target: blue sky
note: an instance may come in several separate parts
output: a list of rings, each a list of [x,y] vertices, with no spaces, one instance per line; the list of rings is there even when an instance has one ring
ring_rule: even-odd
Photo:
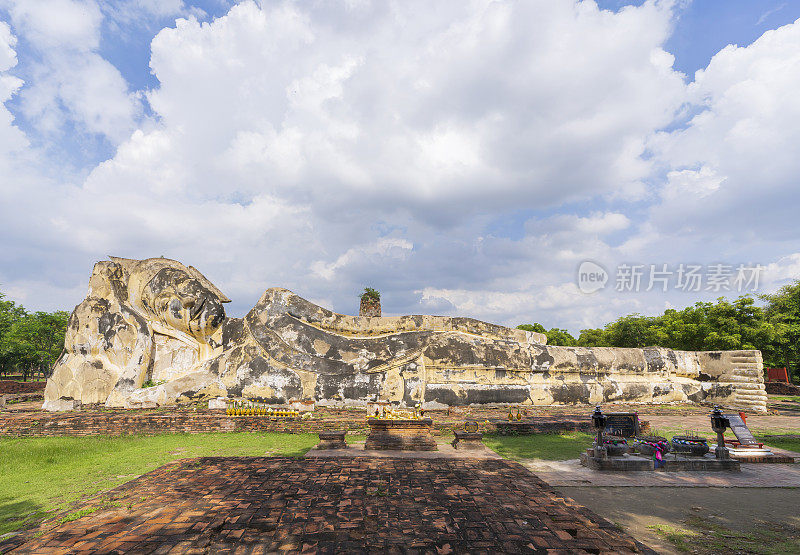
[[[32,309],[68,308],[83,299],[92,263],[110,254],[129,257],[170,256],[200,268],[232,298],[231,313],[242,315],[268,286],[282,286],[340,312],[354,313],[359,290],[369,285],[383,291],[384,312],[461,314],[509,324],[533,321],[577,331],[631,312],[653,313],[739,291],[615,291],[614,280],[619,265],[763,265],[759,293],[800,278],[800,239],[792,222],[798,207],[794,147],[800,122],[796,90],[800,82],[800,1],[598,2],[552,1],[389,5],[359,0],[340,4],[228,2],[46,0],[35,3],[0,2],[0,172],[6,176],[0,183],[0,292]],[[590,296],[576,285],[577,266],[588,259],[603,265],[610,274],[609,286]]]

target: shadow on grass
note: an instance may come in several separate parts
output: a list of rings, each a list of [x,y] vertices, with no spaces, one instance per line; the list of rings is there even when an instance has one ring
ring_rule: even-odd
[[[2,548],[2,544],[5,539],[4,535],[38,525],[48,514],[43,506],[29,500],[19,500],[7,497],[4,497],[0,499],[0,552],[3,552]]]
[[[737,530],[713,522],[709,519],[697,516],[687,519],[683,528],[663,525],[648,526],[673,545],[677,550],[705,555],[750,553],[771,554],[796,553],[800,552],[800,529],[779,523],[763,522],[754,530]]]
[[[267,456],[285,457],[300,458],[304,457],[310,448],[308,447],[299,447],[288,450],[285,448],[279,452],[272,452]]]

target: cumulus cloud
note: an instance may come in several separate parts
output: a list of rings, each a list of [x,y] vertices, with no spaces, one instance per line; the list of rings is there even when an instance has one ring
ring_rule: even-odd
[[[39,2],[11,1],[7,7],[13,26],[26,40],[39,59],[28,67],[28,86],[20,93],[22,111],[27,119],[45,134],[56,135],[73,126],[80,132],[99,135],[113,142],[118,142],[128,137],[133,129],[140,106],[136,96],[127,91],[127,84],[117,69],[99,54],[102,14],[97,4],[91,0],[44,0]]]
[[[6,23],[0,21],[0,104],[0,152],[0,164],[4,163],[3,155],[7,156],[12,152],[27,146],[27,141],[23,134],[12,125],[13,116],[4,103],[10,99],[23,86],[23,81],[8,72],[17,64],[15,47],[17,40]]]
[[[243,196],[270,187],[294,198],[316,197],[329,210],[339,210],[357,195],[362,205],[379,205],[412,211],[436,221],[467,216],[477,208],[558,205],[568,198],[639,191],[649,166],[640,159],[643,135],[668,122],[680,99],[682,80],[671,68],[671,57],[659,47],[669,32],[669,9],[655,2],[616,14],[601,11],[591,3],[560,2],[529,3],[449,3],[447,9],[431,10],[411,2],[390,8],[373,6],[303,11],[292,5],[261,8],[249,1],[234,7],[228,15],[207,26],[189,18],[160,33],[153,41],[152,70],[162,85],[147,96],[151,105],[170,129],[179,129],[188,137],[183,141],[216,165],[210,169],[220,176],[236,174],[235,186]],[[424,21],[409,22],[422,10],[429,14]]]
[[[382,238],[371,244],[350,248],[333,262],[328,264],[323,261],[316,261],[311,264],[311,270],[319,276],[327,280],[335,279],[338,269],[369,261],[369,259],[377,259],[378,264],[386,264],[396,260],[405,261],[408,257],[409,251],[413,250],[413,244],[404,239]]]
[[[484,318],[509,324],[535,320],[572,329],[599,325],[625,312],[656,311],[696,300],[673,295],[621,295],[609,289],[587,298],[573,283],[578,263],[589,258],[612,268],[622,262],[762,261],[765,265],[792,254],[794,233],[788,218],[757,237],[759,211],[785,216],[797,209],[790,197],[798,164],[792,145],[797,144],[799,23],[768,32],[749,47],[726,47],[688,84],[663,46],[674,25],[674,2],[649,1],[611,13],[588,1],[347,3],[342,5],[242,2],[211,22],[179,0],[169,3],[125,2],[114,12],[87,0],[48,0],[49,11],[25,2],[10,6],[11,28],[0,26],[0,79],[12,78],[5,98],[17,91],[21,111],[44,137],[69,123],[106,138],[116,147],[110,159],[75,172],[60,171],[25,140],[7,109],[0,111],[0,137],[17,134],[16,155],[0,154],[0,164],[14,164],[16,183],[3,187],[0,229],[20,243],[18,249],[0,254],[2,286],[28,298],[53,298],[84,285],[91,261],[109,254],[136,257],[167,255],[198,267],[234,299],[233,313],[243,313],[266,286],[285,286],[343,313],[357,311],[357,294],[365,285],[380,288],[387,313],[443,312]],[[102,21],[175,16],[184,16],[152,38],[150,67],[159,84],[151,90],[130,92],[118,71],[99,54]],[[36,56],[18,77],[9,75],[16,57],[13,31],[31,44]],[[24,214],[38,218],[35,237],[26,236]],[[492,231],[504,220],[515,220],[516,234]],[[62,276],[37,285],[35,271]],[[140,117],[140,98],[148,105],[153,117]]]

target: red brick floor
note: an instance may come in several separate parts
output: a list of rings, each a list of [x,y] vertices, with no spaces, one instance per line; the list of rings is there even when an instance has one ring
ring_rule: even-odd
[[[82,508],[103,507],[88,515],[48,530],[44,524],[44,533],[17,547],[14,553],[153,553],[374,552],[478,553],[482,552],[565,553],[637,552],[647,549],[589,510],[553,490],[519,464],[503,460],[437,459],[381,459],[201,458],[172,463],[116,488]]]

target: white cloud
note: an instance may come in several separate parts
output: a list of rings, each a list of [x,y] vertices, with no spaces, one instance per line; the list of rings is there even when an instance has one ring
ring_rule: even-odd
[[[786,248],[796,250],[797,228],[794,222],[800,203],[797,187],[800,164],[796,145],[800,143],[800,72],[800,20],[768,32],[747,47],[728,46],[716,54],[704,70],[698,71],[687,92],[690,109],[697,112],[683,129],[661,134],[650,143],[660,163],[672,169],[662,192],[662,201],[652,208],[653,239],[670,251],[681,249],[703,259],[710,252],[744,261],[766,261],[786,254]]]
[[[782,286],[797,280],[800,275],[800,253],[795,253],[782,257],[777,261],[767,264],[764,268],[761,277],[763,285],[768,291],[773,292]]]
[[[15,47],[17,40],[6,23],[0,20],[0,103],[3,103],[0,107],[0,170],[4,167],[3,160],[4,156],[28,146],[27,138],[12,124],[13,116],[6,107],[4,103],[13,97],[23,85],[23,81],[7,72],[16,66],[17,62]]]
[[[29,69],[29,84],[20,92],[22,112],[42,133],[53,135],[63,132],[68,124],[73,124],[79,131],[103,136],[115,143],[127,138],[133,129],[140,107],[137,97],[127,91],[127,84],[115,67],[99,55],[102,14],[95,1],[65,0],[44,0],[38,2],[12,1],[8,8],[13,26],[19,34],[23,35],[40,58],[38,62],[31,62]]]
[[[0,21],[0,71],[6,71],[17,64],[17,60],[15,48],[17,40],[7,23]]]
[[[116,2],[108,4],[102,7],[109,12],[110,16],[119,23],[125,23],[127,24],[149,18],[164,18],[192,13],[199,16],[205,13],[200,9],[187,7],[182,0],[119,0]]]
[[[652,3],[617,14],[600,11],[590,3],[557,2],[448,4],[428,12],[425,22],[412,17],[424,7],[410,2],[393,7],[355,7],[341,12],[332,9],[303,11],[293,5],[261,8],[248,1],[234,7],[227,16],[205,26],[191,18],[161,32],[153,41],[152,69],[162,85],[147,96],[168,129],[180,128],[200,160],[214,161],[225,151],[219,166],[210,170],[221,176],[236,173],[235,188],[244,195],[261,190],[268,175],[270,188],[281,188],[294,197],[316,196],[326,207],[339,209],[357,195],[361,202],[389,204],[396,209],[416,210],[422,205],[441,204],[440,212],[469,214],[475,207],[560,204],[564,199],[639,190],[650,165],[640,159],[645,134],[668,121],[680,101],[682,78],[671,70],[671,57],[659,47],[669,32],[669,6]],[[350,20],[359,21],[369,32],[339,25]]]
[[[687,199],[698,200],[709,196],[719,189],[721,184],[726,179],[723,177],[719,177],[713,169],[704,165],[698,170],[690,170],[672,171],[667,174],[667,183],[662,193],[665,198],[670,199]]]
[[[100,34],[99,28],[102,20],[102,15],[97,5],[93,1],[70,0],[43,0],[34,2],[26,1],[11,1],[9,9],[14,25],[28,40],[42,50],[56,50],[67,48],[88,52],[94,50],[99,46]]]
[[[412,243],[404,239],[382,238],[371,244],[350,248],[332,263],[328,264],[322,261],[315,261],[309,266],[313,272],[324,279],[331,280],[336,276],[338,270],[370,258],[377,259],[379,264],[387,264],[397,260],[406,260],[413,247]]]

